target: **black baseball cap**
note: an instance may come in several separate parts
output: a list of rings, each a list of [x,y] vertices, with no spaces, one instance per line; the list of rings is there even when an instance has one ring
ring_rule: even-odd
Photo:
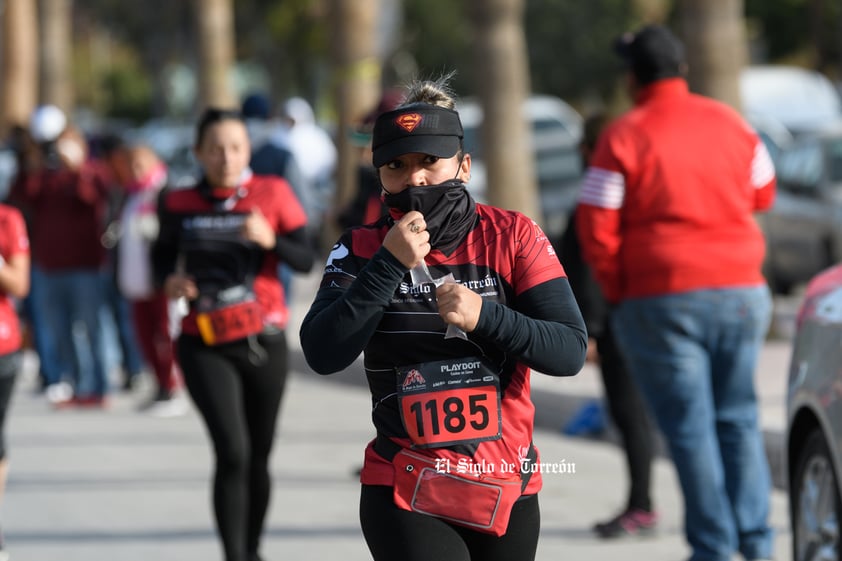
[[[424,103],[414,103],[379,115],[375,121],[372,140],[373,160],[374,167],[380,167],[400,155],[410,153],[421,153],[446,158],[454,156],[462,147],[463,129],[458,113],[450,109]]]
[[[628,32],[619,37],[614,44],[614,50],[622,58],[641,84],[647,84],[661,79],[682,76],[682,66],[685,61],[684,47],[680,40],[667,28],[659,25],[647,25],[635,32]]]

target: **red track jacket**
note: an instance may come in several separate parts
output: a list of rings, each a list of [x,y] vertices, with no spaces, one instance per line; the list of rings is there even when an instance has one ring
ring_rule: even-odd
[[[761,272],[765,249],[764,237],[752,213],[769,208],[773,202],[776,182],[773,164],[762,141],[736,111],[717,101],[690,93],[682,77],[655,81],[640,91],[633,109],[606,127],[601,135],[585,176],[577,212],[577,229],[586,261],[593,267],[597,279],[610,303],[629,298],[669,294],[709,288],[758,285],[765,282]]]

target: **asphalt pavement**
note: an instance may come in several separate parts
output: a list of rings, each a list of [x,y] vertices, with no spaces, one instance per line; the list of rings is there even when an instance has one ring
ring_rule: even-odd
[[[132,394],[114,393],[108,410],[52,410],[34,390],[38,360],[29,354],[18,384],[7,426],[11,471],[0,519],[12,561],[213,561],[222,559],[210,509],[211,454],[203,426],[194,409],[181,418],[153,419],[136,410],[150,388],[143,388]],[[291,372],[272,461],[273,491],[263,547],[265,561],[370,560],[360,531],[357,514],[359,487],[357,473],[365,445],[372,437],[369,399],[359,362],[343,373],[321,378],[307,369],[297,341],[297,324],[308,307],[318,274],[297,278],[290,331]],[[690,556],[682,531],[682,503],[673,469],[667,458],[659,457],[654,465],[653,497],[661,519],[659,532],[653,538],[600,541],[590,531],[591,524],[616,512],[624,501],[627,485],[624,463],[612,431],[584,437],[565,436],[560,429],[583,404],[602,395],[598,373],[589,365],[577,377],[561,379],[533,375],[537,444],[544,462],[575,466],[575,473],[545,474],[541,495],[542,527],[537,560],[548,561],[560,559],[678,561]],[[784,395],[790,347],[785,338],[767,343],[757,373],[763,425],[775,478],[782,482],[781,442],[785,416]],[[780,486],[773,491],[771,522],[777,532],[776,560],[791,560],[786,494]]]

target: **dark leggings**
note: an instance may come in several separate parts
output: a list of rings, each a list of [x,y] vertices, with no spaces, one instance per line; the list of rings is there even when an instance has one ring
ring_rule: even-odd
[[[517,500],[512,510],[507,533],[500,537],[450,524],[440,519],[398,508],[393,501],[393,487],[362,485],[360,505],[360,518],[363,533],[374,561],[534,561],[540,527],[540,514],[537,494]]]
[[[626,366],[618,348],[610,327],[610,322],[606,322],[605,330],[597,340],[601,370],[607,403],[613,422],[621,436],[629,473],[630,487],[627,508],[632,509],[652,510],[650,491],[651,473],[654,451],[654,431],[642,395]]]
[[[5,435],[5,421],[17,374],[21,368],[22,356],[20,352],[15,352],[0,356],[0,460],[4,460],[6,456]]]
[[[268,464],[287,372],[287,347],[284,332],[270,335],[260,335],[256,341],[266,353],[264,361],[256,360],[253,347],[244,341],[208,347],[198,337],[183,335],[178,340],[178,358],[188,392],[203,417],[214,448],[216,460],[213,493],[214,511],[226,561],[248,561],[259,559],[257,554],[269,501],[271,483]]]

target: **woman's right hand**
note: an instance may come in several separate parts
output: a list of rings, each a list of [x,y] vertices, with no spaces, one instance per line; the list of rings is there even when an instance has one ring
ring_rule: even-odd
[[[171,299],[185,298],[188,300],[195,300],[198,296],[198,289],[193,279],[186,275],[178,273],[173,273],[166,278],[163,289],[166,296]]]
[[[409,269],[420,263],[431,250],[429,243],[430,235],[426,228],[426,223],[421,213],[417,211],[409,211],[401,219],[396,222],[386,235],[382,245],[386,249],[405,266]]]

